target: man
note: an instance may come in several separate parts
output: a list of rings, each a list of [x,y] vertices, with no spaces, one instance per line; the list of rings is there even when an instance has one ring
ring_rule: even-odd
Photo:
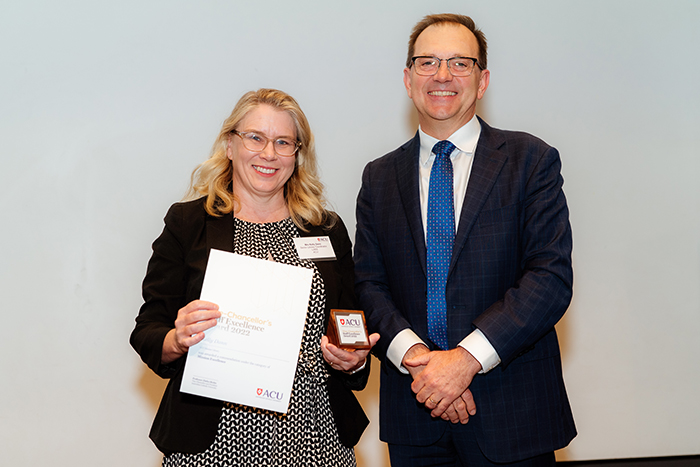
[[[562,376],[559,346],[554,326],[566,311],[572,295],[571,234],[557,150],[531,135],[494,129],[475,115],[477,101],[483,97],[489,85],[485,37],[469,17],[458,15],[430,15],[417,24],[411,36],[403,83],[418,112],[420,128],[415,137],[401,147],[366,166],[357,204],[356,260],[356,289],[371,330],[382,336],[374,351],[382,361],[380,400],[380,438],[388,444],[393,466],[476,465],[554,465],[554,450],[567,446],[576,432]]]

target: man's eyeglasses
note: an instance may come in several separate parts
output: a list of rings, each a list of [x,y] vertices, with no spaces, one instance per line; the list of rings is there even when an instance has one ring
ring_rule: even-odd
[[[431,76],[437,74],[442,62],[445,61],[450,72],[453,76],[460,77],[466,77],[471,75],[476,65],[481,69],[477,59],[469,57],[454,57],[447,59],[442,59],[430,56],[413,56],[411,61],[417,74],[423,76]]]
[[[270,141],[272,141],[274,150],[277,155],[287,157],[294,156],[301,146],[300,142],[287,138],[277,138],[272,140],[261,134],[253,132],[241,132],[237,130],[233,130],[230,132],[241,137],[241,139],[244,147],[250,151],[259,152],[263,151],[267,146]]]

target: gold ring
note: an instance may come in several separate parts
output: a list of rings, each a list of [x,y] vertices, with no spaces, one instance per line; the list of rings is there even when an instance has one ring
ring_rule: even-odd
[[[429,401],[436,405],[438,405],[438,401],[437,403],[436,401],[431,398],[433,397],[429,397]]]

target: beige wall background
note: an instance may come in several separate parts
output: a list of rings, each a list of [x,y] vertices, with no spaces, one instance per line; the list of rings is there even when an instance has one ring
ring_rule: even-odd
[[[491,85],[478,112],[496,127],[534,132],[561,151],[574,235],[575,298],[560,327],[565,374],[580,436],[557,457],[570,460],[700,454],[700,377],[697,361],[700,350],[700,193],[698,60],[700,3],[689,1],[417,1],[179,1],[4,0],[0,4],[0,220],[0,292],[3,302],[0,365],[0,449],[4,464],[16,466],[158,466],[161,456],[146,437],[165,383],[150,373],[127,343],[140,302],[140,287],[153,240],[160,232],[167,207],[182,197],[192,169],[206,157],[221,123],[243,92],[260,87],[278,87],[297,97],[312,123],[330,201],[352,230],[362,167],[414,135],[416,119],[401,82],[406,43],[412,25],[427,13],[456,12],[472,15],[488,36]],[[369,386],[360,396],[372,422],[357,449],[360,467],[387,466],[385,446],[378,441],[378,365]]]

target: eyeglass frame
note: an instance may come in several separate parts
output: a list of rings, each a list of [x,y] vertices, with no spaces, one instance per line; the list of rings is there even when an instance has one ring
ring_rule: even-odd
[[[435,76],[439,72],[442,62],[446,61],[448,70],[452,76],[463,77],[468,77],[472,75],[474,70],[474,66],[478,67],[479,69],[483,71],[483,69],[478,60],[478,59],[471,57],[454,57],[443,59],[433,56],[412,56],[411,59],[411,68],[415,69],[417,74],[421,76]],[[474,63],[471,71],[468,75],[454,75],[451,69],[450,62],[455,59],[470,60]],[[433,59],[438,61],[438,65],[436,69],[435,73],[429,74],[420,74],[415,66],[415,60],[421,58],[428,58]]]
[[[293,153],[288,155],[280,154],[277,150],[274,143],[278,138],[270,138],[265,135],[259,133],[254,131],[246,132],[242,132],[234,129],[229,133],[239,136],[243,145],[247,150],[252,151],[264,151],[268,144],[271,142],[273,143],[273,150],[275,154],[281,157],[294,157],[298,152],[302,145],[301,141],[295,141],[295,148]],[[258,150],[249,148],[245,143],[246,141],[245,135],[249,134],[254,134],[263,139],[265,144],[262,148]]]

